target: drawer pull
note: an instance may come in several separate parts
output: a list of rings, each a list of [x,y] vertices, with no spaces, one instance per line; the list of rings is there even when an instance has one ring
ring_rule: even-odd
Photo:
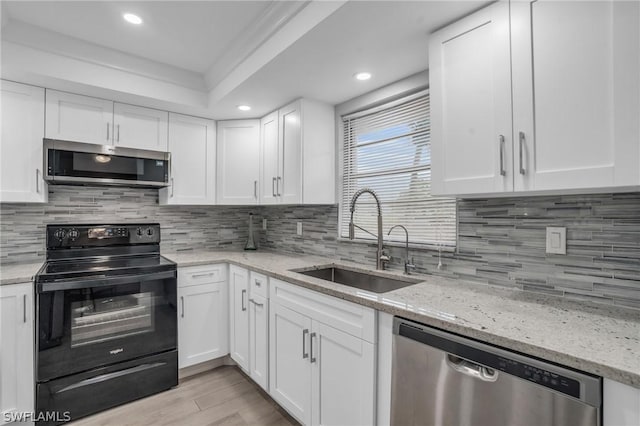
[[[196,278],[203,277],[212,276],[216,274],[216,272],[210,272],[206,273],[192,274],[192,278]]]
[[[241,301],[242,311],[246,311],[245,296],[247,292],[246,288],[245,290],[244,288],[241,293]]]

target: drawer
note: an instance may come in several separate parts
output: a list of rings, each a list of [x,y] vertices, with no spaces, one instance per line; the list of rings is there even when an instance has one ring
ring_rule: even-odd
[[[213,265],[194,266],[192,267],[178,268],[178,287],[184,287],[203,284],[222,282],[226,282],[227,278],[227,264],[215,264]]]
[[[270,303],[275,302],[292,310],[339,330],[374,344],[376,343],[376,319],[375,310],[371,308],[288,283],[271,277],[270,282]]]
[[[250,291],[251,297],[258,295],[268,299],[268,276],[255,272],[251,271],[250,274]]]

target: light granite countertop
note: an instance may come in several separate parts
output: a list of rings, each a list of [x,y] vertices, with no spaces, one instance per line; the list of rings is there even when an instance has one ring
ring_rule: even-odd
[[[299,255],[265,251],[248,252],[242,251],[212,251],[200,252],[162,253],[165,257],[177,263],[179,267],[203,265],[219,262],[236,264],[294,284],[452,332],[581,370],[640,388],[640,311],[586,302],[582,303],[509,289],[426,275],[415,275],[411,277],[425,280],[417,284],[382,294],[377,294],[303,275],[290,270],[333,264],[377,274],[373,267],[316,256]],[[1,266],[0,271],[0,285],[29,282],[43,264],[33,263]],[[385,275],[403,275],[395,271],[385,271]]]
[[[262,251],[252,252],[237,252],[221,251],[213,252],[163,254],[181,267],[227,262],[241,266],[317,291],[452,332],[554,362],[640,388],[640,312],[632,309],[564,300],[557,297],[526,293],[519,290],[469,283],[463,281],[417,274],[411,277],[425,280],[417,284],[382,294],[377,294],[303,275],[289,270],[321,265],[337,264],[371,273],[377,273],[372,267],[315,256],[305,256]],[[403,275],[399,272],[385,271],[385,275]]]
[[[33,281],[34,277],[38,271],[43,266],[43,262],[38,263],[23,263],[3,265],[0,266],[0,285],[18,284]]]

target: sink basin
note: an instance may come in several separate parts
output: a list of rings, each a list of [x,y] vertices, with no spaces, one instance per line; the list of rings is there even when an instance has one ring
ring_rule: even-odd
[[[422,281],[422,280],[401,277],[388,277],[362,272],[352,270],[334,266],[326,267],[315,267],[311,269],[293,271],[309,276],[341,284],[376,293],[384,293],[412,285]]]

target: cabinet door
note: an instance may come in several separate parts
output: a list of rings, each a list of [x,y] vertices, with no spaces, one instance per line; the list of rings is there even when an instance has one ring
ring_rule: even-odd
[[[307,317],[276,303],[270,302],[270,337],[269,346],[270,354],[269,358],[270,368],[269,376],[270,388],[270,396],[301,422],[307,425],[311,423],[311,367],[309,355],[309,340],[311,325],[311,320]]]
[[[118,146],[139,149],[161,151],[167,151],[168,129],[168,112],[126,104],[114,103],[114,144]]]
[[[34,412],[34,358],[33,283],[0,286],[0,340],[2,347],[0,354],[0,414],[0,424],[4,424],[4,420],[9,413]]]
[[[312,425],[370,425],[375,424],[375,375],[374,346],[370,343],[321,323],[314,321],[312,329],[310,355],[312,370]]]
[[[528,2],[512,2],[512,40],[513,69],[515,190],[539,190],[593,188],[633,185],[640,184],[640,145],[638,137],[640,131],[640,2],[588,1],[564,2],[539,0]]]
[[[301,102],[297,101],[279,110],[279,127],[278,154],[279,160],[278,173],[276,181],[276,192],[279,198],[280,203],[287,204],[297,204],[301,203],[302,185],[302,163]]]
[[[237,205],[247,205],[256,204],[258,200],[259,161],[260,131],[260,120],[235,120],[218,122],[218,132],[217,143],[218,147],[217,164],[217,198],[218,204]]]
[[[183,368],[209,360],[225,356],[228,352],[228,304],[227,283],[219,282],[183,287],[179,288],[179,316],[178,320],[179,330],[179,368]]]
[[[249,319],[250,323],[249,332],[250,377],[268,393],[268,370],[269,366],[268,361],[268,341],[269,337],[268,304],[267,299],[259,295],[252,294],[250,299],[249,310]]]
[[[205,205],[210,204],[215,204],[215,179],[216,155],[215,122],[211,120],[171,113],[169,117],[169,135],[168,148],[171,153],[170,187],[161,189],[159,193],[159,200],[161,204]]]
[[[44,89],[37,87],[1,80],[1,120],[2,124],[0,144],[0,202],[47,202],[47,186],[44,181],[42,168],[43,160],[44,116]]]
[[[231,264],[229,272],[230,302],[229,305],[231,310],[230,315],[230,354],[232,359],[244,370],[249,372],[249,313],[248,309],[249,301],[248,289],[249,279],[247,270]]]
[[[502,1],[485,8],[435,33],[430,37],[429,54],[430,72],[432,192],[439,195],[466,194],[511,191],[513,187],[512,156],[512,138],[509,13],[509,3]]]
[[[105,145],[113,145],[113,102],[106,100],[51,90],[46,90],[46,119],[45,134],[46,138],[81,142]]]
[[[278,198],[276,192],[276,184],[279,171],[278,170],[278,113],[274,112],[260,120],[261,132],[261,140],[260,191],[260,204],[274,204],[278,202]]]

